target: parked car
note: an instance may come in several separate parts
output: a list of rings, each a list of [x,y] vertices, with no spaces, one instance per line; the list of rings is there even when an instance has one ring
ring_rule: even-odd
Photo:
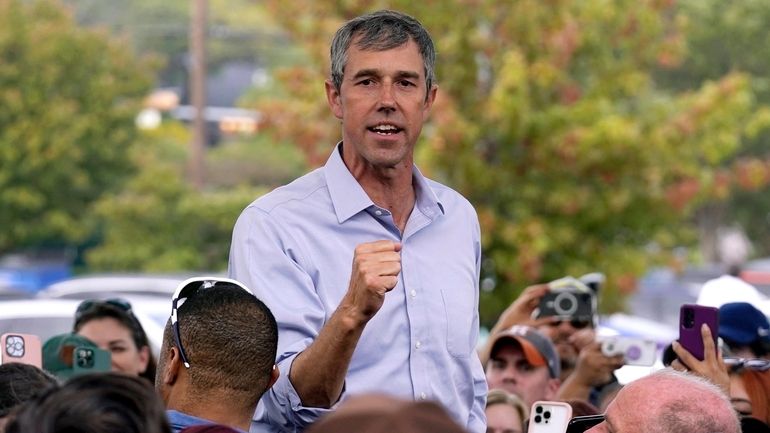
[[[101,299],[109,297],[130,296],[136,295],[145,297],[154,296],[170,299],[178,284],[188,278],[190,275],[159,275],[137,274],[95,274],[64,280],[50,285],[38,292],[38,297],[45,298],[74,299]]]
[[[38,299],[6,300],[0,302],[0,334],[11,333],[15,332],[33,334],[39,336],[42,344],[51,337],[55,335],[72,331],[75,312],[81,301],[70,299]],[[157,355],[160,349],[163,333],[163,326],[142,306],[132,304],[132,310],[147,334],[153,352]],[[165,303],[167,307],[166,318],[170,312],[170,300]]]

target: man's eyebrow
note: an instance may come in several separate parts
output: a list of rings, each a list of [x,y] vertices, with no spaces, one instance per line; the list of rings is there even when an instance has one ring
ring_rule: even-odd
[[[399,71],[397,75],[398,77],[403,78],[407,78],[416,79],[420,78],[420,74],[416,72],[412,71]]]
[[[378,70],[374,69],[362,69],[355,73],[352,77],[353,80],[364,77],[380,76],[380,74]]]
[[[358,71],[353,75],[351,79],[355,80],[360,78],[367,77],[379,77],[382,75],[380,71],[376,69],[363,69]],[[413,71],[397,71],[395,75],[399,78],[419,79],[421,75],[417,72]]]

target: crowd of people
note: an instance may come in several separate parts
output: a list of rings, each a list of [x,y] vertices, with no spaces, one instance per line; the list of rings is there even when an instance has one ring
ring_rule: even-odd
[[[601,415],[589,432],[714,432],[767,431],[770,413],[770,329],[766,317],[748,302],[721,305],[718,333],[725,345],[715,344],[708,326],[701,329],[704,356],[698,358],[676,341],[667,352],[668,368],[622,386],[615,372],[628,361],[623,354],[607,353],[597,335],[599,283],[573,279],[528,287],[502,314],[483,347],[477,349],[481,245],[478,219],[472,205],[457,192],[423,176],[413,162],[414,148],[436,97],[435,48],[425,28],[413,18],[394,11],[380,11],[351,19],[336,32],[330,49],[331,75],[324,85],[329,106],[341,124],[342,138],[322,167],[256,200],[243,211],[233,230],[228,278],[194,278],[181,283],[170,301],[170,314],[157,360],[128,302],[118,299],[84,301],[78,308],[72,332],[45,342],[40,366],[11,363],[0,365],[0,430],[7,432],[349,432],[412,432],[521,433],[527,430],[530,409],[536,401],[568,402],[575,417]]]

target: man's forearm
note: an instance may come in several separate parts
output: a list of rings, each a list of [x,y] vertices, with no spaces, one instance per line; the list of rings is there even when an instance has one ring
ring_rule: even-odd
[[[343,388],[345,378],[353,353],[365,326],[366,322],[363,318],[353,313],[348,309],[340,306],[321,330],[313,343],[295,358],[289,374],[290,381],[301,399],[303,406],[329,408],[339,399]]]

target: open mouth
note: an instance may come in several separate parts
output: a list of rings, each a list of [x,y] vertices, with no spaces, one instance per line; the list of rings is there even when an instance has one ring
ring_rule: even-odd
[[[403,129],[391,124],[382,124],[366,128],[372,132],[380,135],[387,136],[396,134],[402,131]]]

